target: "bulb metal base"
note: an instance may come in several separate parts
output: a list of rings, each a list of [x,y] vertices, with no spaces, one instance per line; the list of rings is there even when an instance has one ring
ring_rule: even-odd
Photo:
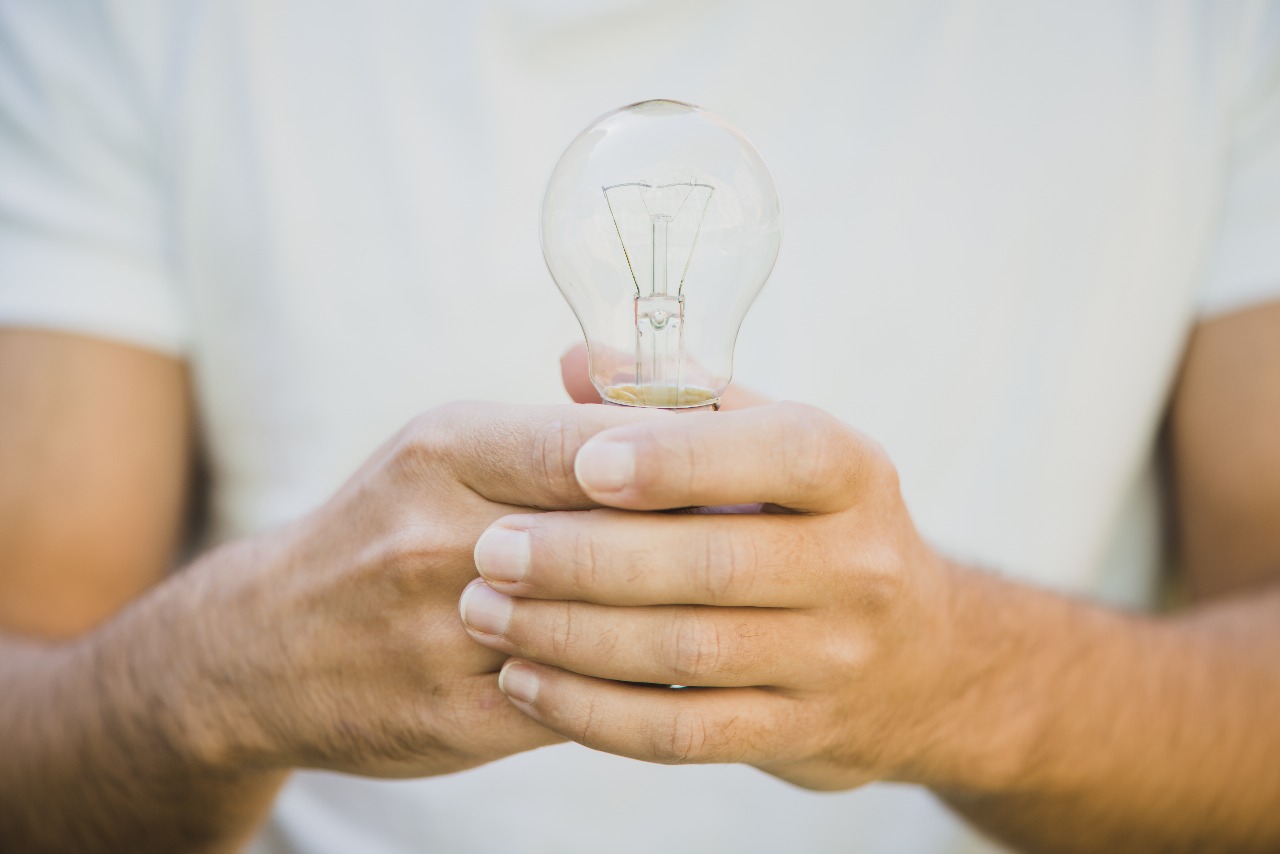
[[[710,390],[697,387],[676,388],[672,386],[636,385],[623,384],[607,387],[602,394],[602,402],[611,405],[669,409],[685,411],[719,410],[719,396]]]

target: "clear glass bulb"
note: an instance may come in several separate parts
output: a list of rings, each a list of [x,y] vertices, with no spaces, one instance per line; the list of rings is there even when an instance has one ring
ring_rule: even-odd
[[[650,100],[609,112],[578,135],[558,161],[545,192],[541,222],[542,249],[550,272],[580,322],[588,345],[591,380],[606,403],[667,408],[714,406],[731,380],[733,351],[742,320],[773,268],[781,241],[781,206],[775,185],[758,152],[742,133],[711,112],[677,101]]]

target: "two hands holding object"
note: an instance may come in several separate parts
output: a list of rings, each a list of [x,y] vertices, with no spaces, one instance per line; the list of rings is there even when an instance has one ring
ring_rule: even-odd
[[[916,751],[934,742],[951,697],[966,690],[967,679],[951,654],[951,570],[921,541],[899,496],[894,470],[879,446],[820,410],[797,404],[768,404],[751,393],[730,389],[722,412],[676,414],[613,406],[510,407],[459,403],[425,413],[385,444],[323,507],[281,531],[216,550],[188,572],[185,584],[162,587],[151,607],[168,613],[169,648],[190,647],[164,689],[191,696],[217,691],[164,725],[205,767],[228,774],[311,766],[390,778],[449,773],[567,738],[598,749],[658,762],[742,762],[811,789],[845,789],[876,778],[918,779]],[[763,502],[761,513],[727,515],[625,512]],[[565,358],[566,384],[577,399],[594,399],[578,350]]]
[[[119,573],[132,604],[90,632],[83,614],[66,619],[83,633],[60,645],[0,637],[0,723],[14,733],[0,768],[0,835],[29,849],[194,850],[246,839],[291,768],[314,767],[382,777],[442,775],[568,738],[592,747],[655,762],[741,762],[811,789],[846,789],[876,778],[924,783],[983,826],[1037,850],[1278,850],[1277,730],[1280,591],[1274,586],[1276,472],[1267,425],[1275,423],[1279,309],[1273,304],[1199,325],[1170,412],[1181,498],[1179,522],[1196,532],[1201,576],[1258,584],[1252,593],[1160,618],[1123,613],[992,578],[942,559],[921,540],[900,497],[895,469],[876,444],[819,410],[727,391],[722,412],[673,415],[622,407],[453,404],[422,414],[382,446],[326,504],[292,524],[212,550],[144,594],[147,572]],[[158,454],[131,435],[142,411],[160,415],[170,438],[188,436],[187,416],[171,407],[186,387],[178,361],[43,335],[8,337],[49,378],[8,392],[52,388],[60,405],[113,382],[151,408],[118,407],[114,434],[87,417],[59,422],[61,448],[85,447],[85,435],[132,440],[132,464],[155,477],[149,495],[159,509],[184,481],[151,471],[184,456],[180,440]],[[164,522],[102,539],[146,567]],[[576,401],[596,401],[579,351],[566,362],[566,384]],[[642,511],[755,503],[762,512],[669,514]],[[62,480],[31,477],[60,522]],[[88,466],[82,480],[101,491],[115,481]],[[30,539],[48,553],[50,535]]]
[[[1164,619],[1127,614],[994,578],[944,560],[921,541],[901,500],[893,467],[874,443],[819,410],[796,404],[769,404],[731,388],[720,413],[674,414],[620,407],[452,404],[422,414],[384,444],[325,504],[291,524],[211,550],[92,632],[60,646],[7,643],[0,718],[24,726],[0,772],[12,808],[0,814],[0,835],[31,841],[31,850],[65,850],[72,838],[116,849],[189,850],[193,839],[235,841],[253,831],[289,770],[306,766],[388,778],[443,775],[565,739],[654,762],[744,762],[805,787],[842,790],[876,778],[920,782],[1004,838],[1042,850],[1277,850],[1274,710],[1278,592],[1258,594]],[[566,362],[566,383],[576,400],[595,399],[577,353]],[[759,503],[763,512],[670,514],[644,510]],[[42,811],[55,793],[76,824],[47,823]]]

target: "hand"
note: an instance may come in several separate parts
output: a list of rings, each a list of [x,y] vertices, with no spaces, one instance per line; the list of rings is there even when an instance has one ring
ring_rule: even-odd
[[[457,595],[476,574],[471,554],[478,535],[494,520],[538,508],[592,507],[573,476],[572,461],[579,444],[599,430],[652,417],[652,413],[606,407],[512,407],[460,403],[425,414],[380,449],[325,506],[283,531],[229,547],[202,576],[188,615],[203,646],[198,684],[209,696],[188,698],[199,711],[193,727],[216,764],[324,768],[377,776],[417,776],[450,772],[561,739],[518,711],[498,692],[496,673],[505,656],[474,644],[463,630],[456,613]]]
[[[477,543],[476,562],[484,579],[467,587],[460,604],[472,638],[513,658],[502,671],[502,688],[518,709],[550,729],[590,747],[654,762],[746,762],[799,785],[820,789],[848,788],[876,778],[917,779],[932,773],[929,745],[945,727],[945,709],[966,685],[950,661],[949,566],[920,539],[902,501],[894,468],[877,445],[816,408],[779,403],[738,412],[687,414],[609,429],[586,443],[576,457],[576,476],[589,497],[613,509],[511,516],[495,521]],[[655,514],[634,512],[702,505],[734,505],[765,501],[765,513],[746,515]]]

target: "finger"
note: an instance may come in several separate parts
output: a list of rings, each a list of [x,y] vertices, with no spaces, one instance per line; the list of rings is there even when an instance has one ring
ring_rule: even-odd
[[[513,658],[500,673],[499,686],[516,707],[549,729],[590,748],[646,761],[668,764],[703,763],[754,763],[773,761],[787,750],[789,699],[777,693],[755,688],[677,689],[600,680]]]
[[[731,384],[720,397],[719,405],[720,411],[731,411],[763,406],[775,402],[767,396],[737,384]]]
[[[590,380],[589,369],[588,350],[584,344],[576,344],[561,356],[560,364],[563,384],[570,397],[574,402],[582,404],[601,403],[601,395]]]
[[[595,502],[585,495],[574,475],[573,462],[582,443],[603,430],[667,416],[659,411],[624,407],[546,406],[516,406],[485,403],[459,403],[437,408],[414,420],[394,445],[401,471],[409,478],[432,478],[444,470],[487,501],[523,507],[564,509],[595,506]]]
[[[896,486],[896,478],[878,446],[823,411],[801,404],[783,403],[727,413],[697,413],[612,428],[584,443],[575,460],[575,473],[586,494],[601,504],[631,510],[667,509],[695,505],[721,505],[766,502],[801,511],[830,512],[848,508],[869,485]]]
[[[618,606],[685,604],[803,608],[823,604],[831,573],[831,517],[782,515],[703,515],[639,514],[616,510],[514,515],[501,518],[480,536],[473,555],[479,574],[508,595],[546,599],[578,600]]]
[[[535,748],[565,742],[565,737],[547,728],[520,710],[498,687],[499,676],[496,670],[485,675],[454,678],[447,685],[448,714],[435,713],[432,717],[432,726],[424,728],[424,707],[441,704],[442,685],[427,688],[420,697],[407,696],[402,706],[384,709],[379,726],[369,727],[353,724],[342,729],[345,744],[363,747],[349,758],[326,752],[323,757],[325,767],[340,772],[385,778],[416,778],[428,773],[423,761],[447,744],[456,760],[455,770],[461,770]]]
[[[563,385],[570,396],[576,403],[601,403],[601,395],[590,380],[588,350],[584,344],[576,344],[563,354],[560,361]],[[737,385],[731,385],[720,397],[720,410],[734,410],[763,405],[772,402],[771,398]]]
[[[460,600],[460,616],[474,639],[492,650],[553,665],[585,675],[632,682],[722,687],[792,685],[807,675],[803,666],[780,667],[781,658],[798,663],[818,659],[803,647],[807,634],[797,624],[807,616],[795,611],[762,608],[654,607],[621,609],[589,603],[512,598],[496,591],[479,579],[467,587]]]
[[[457,737],[459,743],[464,743],[482,757],[500,758],[537,747],[563,742],[565,738],[517,711],[498,688],[498,672],[496,668],[492,673],[457,680],[452,687],[452,697],[455,704],[460,707],[458,717],[465,722],[488,721],[486,726],[468,726]],[[517,714],[508,714],[503,711],[504,706]]]

